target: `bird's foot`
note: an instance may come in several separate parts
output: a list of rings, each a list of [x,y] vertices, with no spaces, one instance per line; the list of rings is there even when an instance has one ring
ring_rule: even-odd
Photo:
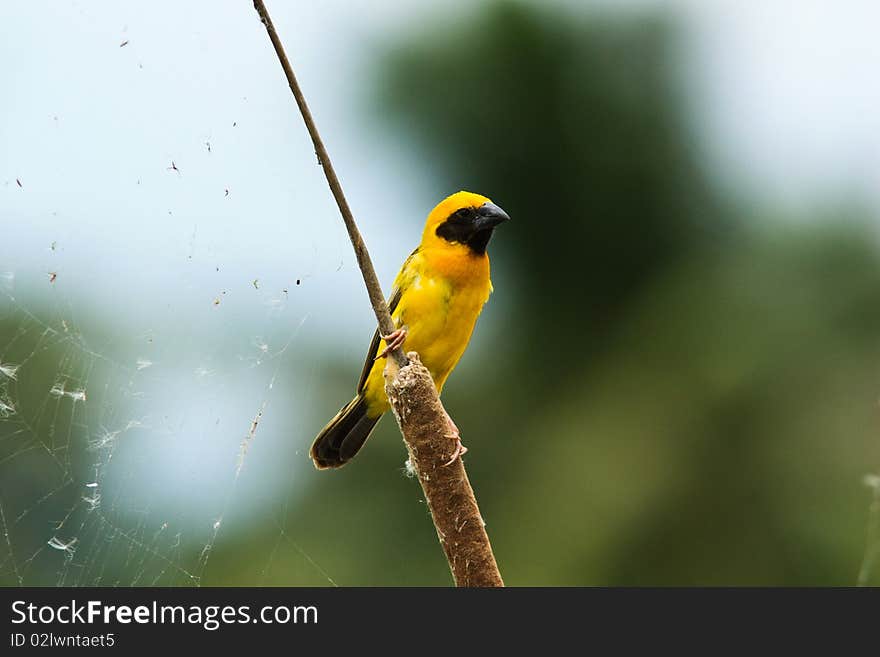
[[[448,462],[444,463],[444,467],[449,466],[462,456],[468,452],[468,448],[463,445],[459,437],[455,437],[456,445],[453,452],[452,456]]]
[[[407,332],[405,328],[399,328],[386,336],[382,336],[382,339],[386,342],[386,346],[374,359],[374,361],[386,357],[389,353],[403,344],[407,336]]]
[[[468,449],[462,443],[460,437],[460,432],[458,428],[455,424],[444,408],[444,412],[446,415],[446,419],[449,431],[449,437],[455,440],[455,447],[452,455],[449,461],[444,464],[444,467],[449,466],[462,456],[467,453]]]

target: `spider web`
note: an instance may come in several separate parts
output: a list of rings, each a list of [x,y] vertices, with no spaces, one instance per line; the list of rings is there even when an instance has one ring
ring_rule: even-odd
[[[131,585],[198,586],[206,582],[213,551],[223,537],[228,514],[235,508],[249,456],[287,362],[287,354],[309,316],[302,316],[292,333],[276,342],[257,337],[238,358],[218,360],[205,353],[182,367],[177,355],[179,342],[152,330],[97,350],[86,328],[77,323],[71,301],[57,302],[45,311],[32,310],[16,297],[16,274],[0,273],[0,328],[13,338],[0,347],[0,576],[2,582],[13,585],[106,586]],[[265,574],[281,549],[293,549],[326,583],[335,583],[290,535],[284,521],[294,487],[289,483],[280,508],[275,509],[278,538],[266,560]],[[252,418],[242,414],[238,405],[231,414],[222,412],[224,380],[260,379]],[[284,296],[263,295],[267,323],[288,317]],[[209,413],[193,413],[193,387],[207,394]],[[188,402],[176,409],[166,401],[168,391]],[[197,472],[201,467],[219,476],[213,485]],[[119,357],[130,353],[142,354],[125,362]],[[254,481],[250,481],[244,495],[253,494]],[[266,469],[258,465],[259,478],[266,477]],[[221,428],[226,419],[234,419],[230,426]],[[171,362],[171,373],[160,371]]]
[[[316,558],[319,540],[291,526],[309,479],[308,443],[338,400],[337,383],[350,393],[350,380],[326,381],[330,363],[361,365],[363,340],[374,328],[344,227],[338,219],[310,140],[299,121],[264,28],[249,4],[196,3],[172,22],[166,18],[178,5],[58,3],[50,16],[26,3],[4,7],[0,51],[17,64],[0,70],[0,84],[16,102],[5,103],[0,120],[0,350],[0,585],[88,585],[335,584]],[[343,2],[333,9],[275,15],[278,27],[295,36],[292,47],[335,157],[351,167],[345,190],[361,210],[362,229],[386,237],[369,241],[382,281],[390,281],[414,234],[390,230],[399,221],[387,211],[387,183],[409,169],[358,121],[364,91],[348,81],[368,80],[359,39],[345,37],[348,49],[326,62],[325,26],[363,36],[366,29]],[[419,199],[418,190],[396,192],[396,203],[407,208]],[[398,13],[390,3],[384,16]]]

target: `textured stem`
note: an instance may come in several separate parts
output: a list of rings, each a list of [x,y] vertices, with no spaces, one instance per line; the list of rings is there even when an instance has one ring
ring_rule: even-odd
[[[438,397],[432,377],[415,352],[409,352],[409,364],[399,370],[390,362],[385,371],[386,391],[409,452],[411,464],[419,479],[441,543],[457,587],[499,587],[503,584],[479,508],[461,458],[447,465],[456,443],[448,434],[447,415]]]
[[[457,586],[497,587],[503,584],[475,497],[460,458],[446,466],[455,444],[447,434],[447,416],[441,404],[429,371],[422,364],[414,351],[407,356],[399,346],[387,361],[385,373],[387,394],[430,509],[438,535]],[[388,336],[395,329],[370,258],[314,121],[270,17],[262,0],[254,0],[254,6],[269,35],[314,145],[315,150],[348,231],[381,333]]]

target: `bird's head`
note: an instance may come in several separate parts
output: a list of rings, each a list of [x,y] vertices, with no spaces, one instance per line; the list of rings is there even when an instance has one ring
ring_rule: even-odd
[[[447,243],[464,245],[473,253],[479,255],[485,254],[488,243],[496,226],[509,219],[508,215],[486,197],[461,190],[441,201],[429,214],[421,243],[426,246]]]

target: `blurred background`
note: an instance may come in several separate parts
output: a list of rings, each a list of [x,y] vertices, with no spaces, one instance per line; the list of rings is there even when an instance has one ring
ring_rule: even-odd
[[[880,168],[879,7],[873,2],[445,2],[269,3],[384,284],[389,285],[436,201],[461,188],[487,194],[512,216],[490,245],[495,291],[443,398],[470,449],[466,461],[503,574],[509,585],[878,585],[880,470]],[[405,451],[393,420],[385,419],[354,463],[337,472],[315,472],[306,455],[313,436],[353,393],[374,322],[347,237],[271,46],[250,2],[5,2],[0,11],[0,303],[0,582],[4,585],[447,585],[452,582],[416,481],[404,476]]]

